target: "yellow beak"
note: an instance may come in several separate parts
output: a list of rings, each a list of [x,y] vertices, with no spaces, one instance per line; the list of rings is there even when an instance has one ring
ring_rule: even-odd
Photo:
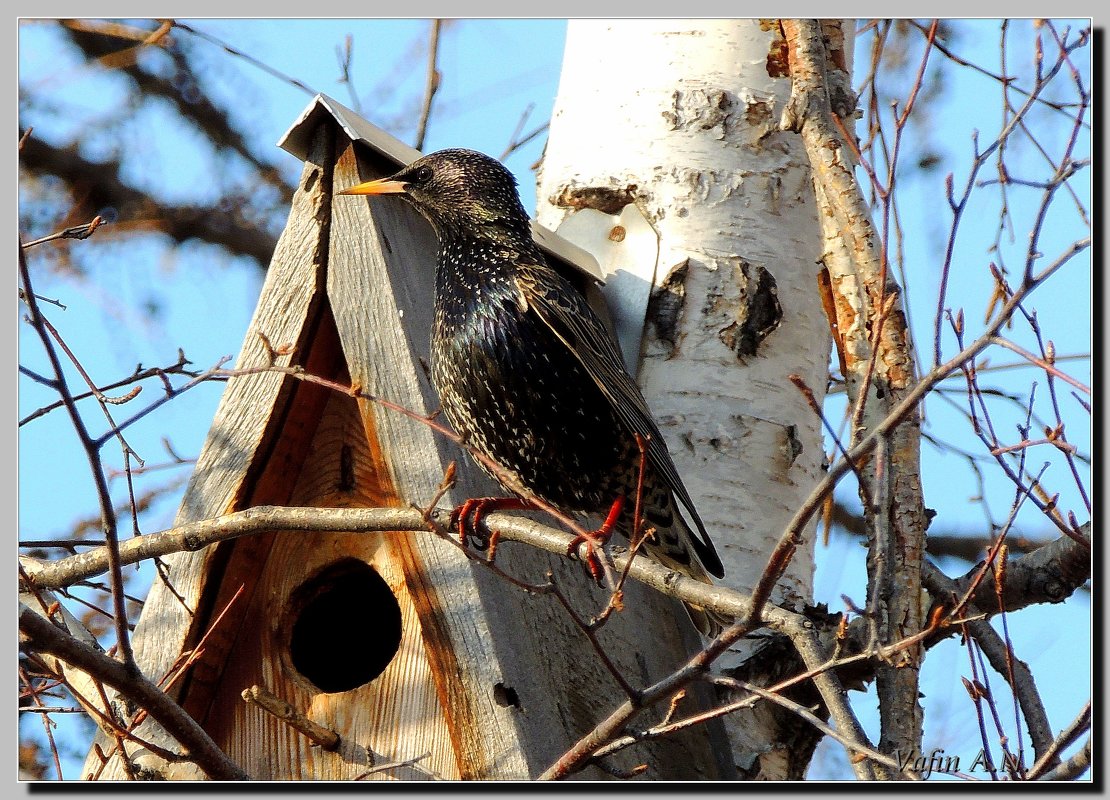
[[[387,178],[377,179],[359,184],[339,192],[339,194],[348,195],[378,195],[385,194],[404,193],[406,184],[404,182]]]

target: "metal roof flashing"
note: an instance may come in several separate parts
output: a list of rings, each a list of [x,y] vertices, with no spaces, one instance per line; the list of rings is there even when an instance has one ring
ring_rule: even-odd
[[[335,121],[351,140],[363,144],[401,168],[419,158],[422,153],[364,119],[354,112],[326,95],[318,93],[279,141],[278,146],[303,161],[307,158],[312,134],[326,115]],[[533,220],[531,223],[533,236],[542,249],[568,263],[594,281],[605,283],[604,276],[595,256]]]

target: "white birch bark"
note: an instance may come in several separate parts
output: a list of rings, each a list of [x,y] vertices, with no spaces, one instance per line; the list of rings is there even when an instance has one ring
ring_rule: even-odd
[[[779,116],[790,95],[789,77],[774,77],[773,34],[757,20],[586,20],[569,22],[563,70],[539,184],[538,221],[556,230],[578,207],[595,207],[616,215],[623,203],[634,201],[659,234],[659,257],[654,275],[653,302],[644,329],[638,380],[725,566],[725,585],[750,591],[788,519],[821,476],[822,436],[819,420],[787,376],[798,374],[822,402],[827,381],[830,338],[815,281],[822,249],[806,153],[796,135],[777,130]],[[805,547],[798,550],[773,600],[802,601],[812,598],[813,530]],[[743,771],[754,758],[773,758],[773,743],[761,741],[749,722],[733,726],[734,757]],[[773,304],[770,275],[781,307],[781,324],[770,332]]]

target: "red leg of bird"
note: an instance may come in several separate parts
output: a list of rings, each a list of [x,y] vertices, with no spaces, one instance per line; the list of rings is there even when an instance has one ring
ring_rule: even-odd
[[[486,548],[487,558],[490,564],[494,563],[498,543],[500,539],[500,532],[494,528],[490,533]]]
[[[468,536],[472,536],[481,543],[482,550],[496,543],[488,540],[479,533],[478,527],[483,517],[494,511],[507,510],[535,510],[536,506],[528,501],[518,498],[506,498],[485,497],[468,499],[454,509],[449,520],[449,529],[457,529],[462,545],[466,545]],[[491,535],[496,538],[496,531]]]
[[[601,564],[595,552],[596,548],[603,545],[609,539],[622,512],[626,501],[623,496],[618,496],[612,505],[602,525],[596,530],[579,535],[574,538],[568,547],[568,555],[574,555],[580,545],[584,543],[587,545],[585,560],[586,565],[591,575],[596,581],[600,581],[603,573]]]

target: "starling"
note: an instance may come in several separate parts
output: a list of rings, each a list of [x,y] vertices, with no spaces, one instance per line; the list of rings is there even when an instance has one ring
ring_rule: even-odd
[[[535,243],[512,174],[497,161],[473,150],[447,149],[424,156],[392,176],[348,188],[341,194],[364,195],[399,194],[433,225],[439,240],[430,359],[431,378],[446,418],[462,439],[502,468],[493,476],[516,495],[532,494],[565,511],[608,514],[607,525],[629,536],[643,461],[641,510],[644,526],[655,531],[642,545],[649,555],[667,567],[708,584],[724,570],[637,385],[625,369],[615,343],[582,294],[547,262]],[[715,635],[723,621],[699,607],[686,607],[702,634]],[[680,512],[694,522],[695,533]]]

